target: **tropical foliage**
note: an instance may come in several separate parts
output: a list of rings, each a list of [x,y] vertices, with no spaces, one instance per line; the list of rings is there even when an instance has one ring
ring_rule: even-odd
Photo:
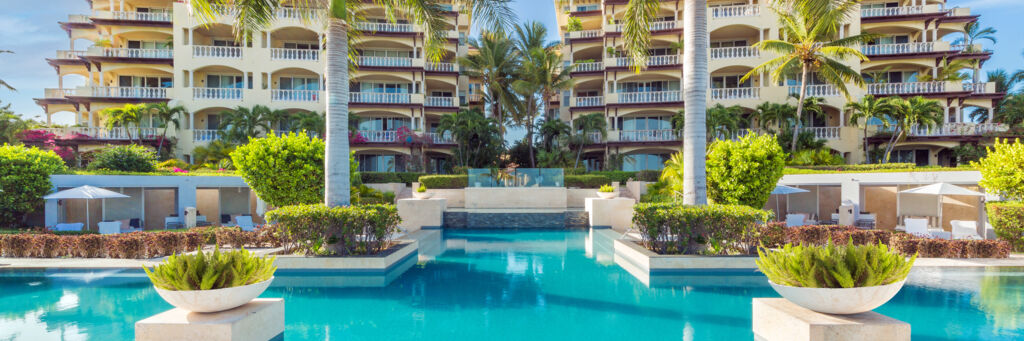
[[[273,277],[277,267],[273,265],[275,257],[260,257],[244,249],[222,252],[216,247],[213,252],[208,254],[201,251],[191,254],[170,255],[167,259],[151,268],[142,266],[151,281],[157,288],[175,291],[211,290],[243,286],[263,282]]]
[[[267,219],[272,222],[286,249],[306,255],[334,255],[341,256],[364,255],[376,255],[388,249],[394,244],[392,237],[398,230],[398,225],[401,220],[394,205],[374,205],[329,207],[322,204],[285,206],[267,213]]]
[[[660,254],[699,254],[714,255],[747,254],[752,252],[751,241],[747,239],[760,222],[768,221],[770,212],[741,205],[705,205],[699,206],[683,205],[673,202],[667,203],[642,203],[634,206],[633,224],[642,236],[641,244],[647,248]]]
[[[454,157],[457,165],[475,168],[485,168],[491,166],[504,150],[504,142],[501,137],[499,125],[493,118],[487,118],[477,109],[461,110],[454,114],[442,116],[437,129],[439,133],[451,133],[452,137],[459,142],[455,149]]]
[[[759,249],[756,261],[759,270],[767,276],[771,282],[781,285],[812,288],[850,288],[886,285],[905,280],[917,256],[912,256],[908,259],[898,253],[890,250],[888,246],[880,244],[874,245],[850,245],[838,246],[831,243],[825,246],[808,246],[787,244],[780,250]]]
[[[18,226],[22,225],[27,214],[41,207],[43,202],[42,197],[48,193],[53,187],[49,175],[66,172],[67,168],[64,162],[58,155],[51,151],[44,151],[37,148],[4,144],[0,148],[0,190],[4,190],[0,196],[0,226]]]
[[[145,147],[138,145],[121,145],[117,146],[108,146],[95,155],[93,160],[88,164],[88,168],[93,170],[100,169],[127,172],[151,172],[156,169],[155,164],[157,157],[155,152]]]
[[[782,176],[787,156],[773,135],[750,134],[735,141],[727,140],[714,142],[709,148],[707,166],[709,198],[713,203],[743,205],[758,208],[764,207],[772,191]]]
[[[1006,139],[996,139],[995,143],[992,148],[988,149],[987,156],[976,162],[970,164],[981,172],[982,178],[978,183],[990,193],[995,193],[1012,200],[1024,200],[1024,146],[1018,138],[1012,142]]]
[[[22,132],[32,128],[35,124],[33,121],[24,119],[10,110],[11,104],[9,103],[5,105],[0,104],[0,145],[7,144],[15,144],[19,143]]]
[[[938,101],[927,99],[921,96],[917,96],[907,99],[896,97],[892,97],[887,100],[887,107],[889,111],[890,121],[894,126],[894,131],[884,152],[884,161],[888,162],[891,154],[897,143],[901,142],[908,136],[910,129],[921,128],[930,128],[938,125],[942,123],[944,110]]]
[[[273,206],[280,207],[299,204],[313,204],[322,202],[323,196],[324,162],[324,141],[309,137],[304,133],[291,133],[287,135],[273,135],[263,138],[251,139],[249,143],[239,147],[230,154],[238,173],[261,199]]]

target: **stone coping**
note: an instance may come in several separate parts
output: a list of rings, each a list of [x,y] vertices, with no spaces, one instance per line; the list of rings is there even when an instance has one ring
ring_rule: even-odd
[[[267,340],[276,339],[283,334],[285,326],[285,307],[284,300],[280,298],[258,298],[242,306],[225,311],[212,313],[194,313],[178,308],[174,308],[136,322],[135,327],[136,341],[188,340],[231,341],[240,340]]]
[[[796,305],[783,298],[752,298],[752,329],[755,335],[755,340],[774,341],[824,341],[828,340],[861,341],[878,340],[907,341],[911,340],[911,324],[871,311],[857,314],[841,315],[818,313]]]

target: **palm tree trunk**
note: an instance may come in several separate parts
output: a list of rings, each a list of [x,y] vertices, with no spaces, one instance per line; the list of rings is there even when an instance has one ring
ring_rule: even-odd
[[[327,108],[326,112],[325,161],[325,204],[329,206],[346,206],[350,204],[350,174],[348,130],[348,107],[349,95],[347,29],[347,24],[341,19],[330,18],[328,24],[325,49],[327,57],[326,70],[327,79],[326,92]]]
[[[157,152],[158,154],[161,153],[163,142],[164,144],[164,140],[166,137],[166,133],[168,129],[168,127],[169,126],[165,125],[160,140],[158,144]]]
[[[795,121],[791,147],[791,151],[796,153],[797,149],[798,137],[802,121],[802,115],[806,91],[806,86],[808,74],[808,66],[803,64],[802,69],[800,90],[796,116],[796,123]]]
[[[533,127],[532,122],[527,122],[527,137],[528,149],[530,156],[530,162],[531,168],[536,168],[536,163],[534,154],[533,137]]]
[[[869,145],[868,147],[867,133],[868,129],[867,120],[865,120],[863,139],[863,145],[865,156],[865,162],[863,163],[870,163],[869,156],[869,149],[868,151]]]
[[[708,61],[707,0],[686,0],[684,8],[684,60],[683,64],[685,107],[685,117],[683,149],[684,166],[683,187],[684,185],[683,203],[689,205],[707,205],[705,160],[706,150],[706,94],[709,80]]]
[[[893,150],[896,142],[902,138],[903,131],[902,127],[898,127],[896,132],[891,136],[887,147],[885,151],[885,163],[889,163],[891,153]]]

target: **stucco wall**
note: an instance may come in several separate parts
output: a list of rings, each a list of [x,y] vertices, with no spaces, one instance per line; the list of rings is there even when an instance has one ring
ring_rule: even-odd
[[[531,188],[465,188],[465,208],[530,208],[563,209],[567,207],[567,189],[562,187],[535,187]]]

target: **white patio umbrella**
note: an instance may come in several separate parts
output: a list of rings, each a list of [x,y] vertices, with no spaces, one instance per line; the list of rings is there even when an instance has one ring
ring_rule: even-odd
[[[798,193],[805,193],[810,191],[802,189],[783,185],[777,185],[770,194],[773,195],[786,195]],[[776,212],[780,212],[779,202],[778,197],[776,200]],[[779,215],[782,216],[781,212]]]
[[[85,185],[51,194],[43,197],[43,198],[48,200],[53,199],[86,199],[86,212],[87,220],[85,229],[88,229],[90,225],[89,199],[125,198],[130,196],[108,190],[87,185]]]
[[[942,182],[929,185],[901,191],[898,193],[903,194],[916,194],[933,195],[937,196],[937,208],[939,228],[942,228],[942,200],[944,196],[949,195],[985,196],[985,194],[954,185]],[[900,201],[900,197],[898,194],[897,199],[897,214],[899,214],[901,206]]]

